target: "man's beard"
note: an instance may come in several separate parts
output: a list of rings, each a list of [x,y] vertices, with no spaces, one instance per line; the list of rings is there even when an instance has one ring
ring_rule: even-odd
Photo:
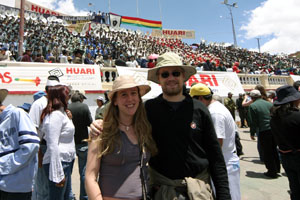
[[[164,87],[162,87],[163,93],[168,96],[175,96],[182,93],[183,86],[179,86],[178,84],[178,87],[170,88],[166,86]]]

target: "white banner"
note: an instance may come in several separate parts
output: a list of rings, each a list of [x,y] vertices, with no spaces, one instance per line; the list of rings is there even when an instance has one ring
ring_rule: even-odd
[[[191,77],[186,83],[187,88],[190,88],[191,84],[195,82],[199,83],[203,83],[210,87],[213,90],[214,94],[218,95],[222,97],[227,97],[228,92],[232,92],[234,96],[238,96],[239,93],[245,93],[243,88],[237,75],[235,72],[210,72],[207,71],[203,72],[199,72]],[[147,75],[148,69],[135,68],[121,67],[117,67],[118,73],[120,75],[133,75],[139,83],[148,83],[151,87],[151,91],[145,95],[143,99],[150,99],[155,97],[162,93],[161,87],[157,84],[151,81],[147,81]]]
[[[0,78],[1,88],[7,89],[11,92],[18,94],[33,92],[37,91],[44,90],[48,75],[54,75],[58,76],[61,82],[72,86],[76,90],[94,91],[98,91],[102,90],[102,86],[101,82],[99,66],[95,65],[86,65],[68,64],[64,64],[56,63],[58,64],[35,63],[26,63],[14,62],[4,63],[0,62]]]
[[[121,16],[112,14],[111,12],[110,14],[110,26],[113,27],[120,27],[121,20]]]
[[[165,29],[161,30],[155,29],[153,29],[151,35],[153,37],[160,37],[171,38],[188,39],[195,39],[195,31],[193,30],[183,30]]]
[[[42,6],[39,6],[39,5],[26,0],[25,3],[25,10],[26,10],[39,13],[42,14],[46,14],[60,16],[66,15],[61,13],[50,9]],[[16,8],[20,8],[20,4],[21,0],[15,0],[15,6]]]
[[[206,84],[209,87],[213,90],[214,94],[218,95],[222,97],[227,97],[228,93],[229,92],[233,93],[233,96],[238,96],[240,92],[241,93],[245,93],[241,83],[240,82],[239,78],[235,72],[224,72],[206,71],[202,71],[190,77],[190,78],[186,83],[187,87],[190,87],[193,82],[198,82]]]
[[[290,75],[290,76],[293,80],[294,82],[299,81],[300,81],[300,76],[298,75]]]

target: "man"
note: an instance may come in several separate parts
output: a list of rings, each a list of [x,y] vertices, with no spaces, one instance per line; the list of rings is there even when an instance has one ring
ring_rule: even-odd
[[[0,200],[16,200],[20,199],[25,200],[31,200],[33,179],[37,166],[37,154],[39,147],[39,143],[40,141],[35,128],[28,115],[23,110],[12,105],[5,106],[2,104],[8,93],[7,89],[0,89],[0,167]]]
[[[9,53],[11,52],[7,51],[7,48],[6,47],[2,47],[0,50],[0,61],[10,61],[10,57]]]
[[[226,163],[229,182],[230,191],[232,200],[241,200],[240,187],[240,170],[239,157],[237,156],[235,142],[235,136],[237,129],[236,125],[230,113],[226,107],[221,103],[213,99],[213,93],[210,88],[203,84],[199,83],[190,89],[190,96],[202,102],[206,106],[207,106],[211,115],[219,142],[222,148],[222,152]]]
[[[243,128],[247,128],[247,126],[245,126],[246,110],[245,110],[246,108],[242,106],[242,103],[244,99],[245,95],[244,96],[241,92],[239,95],[239,97],[236,101],[236,104],[239,115],[241,122],[241,123],[240,127]]]
[[[154,99],[148,100],[145,105],[147,113],[148,119],[152,126],[152,134],[158,149],[158,154],[151,158],[150,162],[151,172],[151,180],[158,190],[154,196],[159,199],[172,199],[176,197],[182,197],[185,199],[198,199],[200,196],[195,196],[192,191],[188,198],[186,194],[189,187],[182,189],[185,191],[179,192],[182,185],[175,189],[167,186],[159,181],[171,181],[185,179],[191,176],[193,181],[209,183],[209,177],[211,176],[216,189],[216,195],[217,199],[231,199],[228,186],[228,180],[226,168],[220,146],[217,140],[216,135],[210,115],[207,109],[201,102],[194,100],[187,94],[183,92],[183,83],[188,80],[190,76],[196,73],[195,67],[189,66],[184,66],[179,56],[174,53],[168,52],[158,57],[156,67],[148,71],[148,79],[161,85],[163,93]],[[174,195],[168,196],[168,192],[163,192],[163,188],[176,193],[175,197]],[[201,189],[196,187],[196,191],[200,193]],[[200,175],[206,178],[196,178]],[[206,195],[206,199],[211,198]]]
[[[90,52],[89,51],[86,55],[86,58],[84,60],[84,64],[89,64],[94,65],[94,62],[92,56]]]
[[[88,139],[88,126],[92,123],[92,119],[90,111],[87,105],[83,103],[84,99],[86,99],[84,92],[85,91],[79,91],[77,90],[71,97],[71,102],[72,102],[68,107],[72,114],[72,120],[75,127],[75,140],[76,154],[78,157],[78,164],[80,179],[80,200],[83,200],[88,199],[85,189],[84,183],[85,179],[85,169],[87,158],[87,153],[88,145],[86,141],[83,140]]]
[[[126,64],[126,59],[124,55],[122,54],[121,54],[119,59],[116,59],[115,61],[115,65],[118,66],[126,66],[124,67],[128,66]]]
[[[203,66],[203,71],[214,71],[211,69],[213,69],[212,65],[209,59],[206,59],[206,60]]]
[[[213,199],[210,186],[210,177],[212,178],[216,191],[216,199],[221,200],[231,199],[229,190],[227,172],[223,156],[216,135],[209,112],[205,106],[200,102],[191,98],[187,93],[183,92],[183,83],[188,80],[190,76],[196,73],[195,67],[189,66],[184,66],[179,56],[174,53],[169,52],[159,56],[156,67],[148,71],[148,79],[161,85],[163,93],[154,99],[148,100],[145,105],[147,113],[148,119],[152,126],[152,134],[158,149],[158,154],[152,157],[150,161],[150,181],[152,184],[156,200],[183,199]],[[96,122],[91,125],[92,134],[96,135],[101,133],[101,122]],[[169,182],[168,186],[161,182]],[[196,187],[191,186],[195,183]]]
[[[32,50],[29,48],[28,47],[25,51],[25,52],[22,57],[21,60],[21,62],[32,62],[31,56]]]
[[[37,130],[39,136],[41,140],[39,155],[39,162],[37,174],[35,178],[35,182],[33,191],[32,200],[47,200],[49,199],[48,190],[48,179],[42,166],[42,161],[43,155],[46,151],[46,144],[44,140],[42,140],[44,134],[39,131],[40,125],[40,118],[43,110],[47,105],[48,100],[46,96],[42,95],[40,98],[33,102],[33,103],[30,110],[29,115],[33,123]],[[54,76],[49,76],[46,85],[45,90],[47,94],[48,88],[59,84],[59,80],[58,77]]]
[[[250,92],[250,96],[253,101],[253,103],[249,106],[249,110],[248,114],[249,118],[250,128],[251,139],[255,141],[254,135],[258,129],[259,134],[258,135],[260,142],[261,147],[264,153],[264,162],[266,167],[268,171],[263,174],[266,176],[272,178],[277,178],[280,171],[280,163],[278,154],[273,136],[271,131],[270,122],[270,108],[272,107],[272,103],[266,101],[261,98],[261,94],[259,90],[253,90]]]
[[[235,120],[235,113],[236,105],[233,99],[232,100],[232,95],[233,95],[230,91],[228,94],[228,97],[224,99],[224,103],[225,107],[229,110],[234,120]]]
[[[82,64],[82,57],[83,51],[79,49],[77,49],[73,52],[75,56],[75,57],[73,61],[74,64]]]

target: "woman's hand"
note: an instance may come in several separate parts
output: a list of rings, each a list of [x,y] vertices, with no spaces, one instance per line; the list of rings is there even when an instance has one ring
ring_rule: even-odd
[[[91,139],[95,139],[102,133],[103,129],[103,120],[99,119],[100,120],[96,120],[91,123],[90,128],[90,137]]]
[[[55,186],[58,187],[64,187],[66,181],[65,176],[62,181],[60,183],[56,183]]]
[[[70,110],[66,110],[66,113],[69,119],[72,119],[72,114]]]

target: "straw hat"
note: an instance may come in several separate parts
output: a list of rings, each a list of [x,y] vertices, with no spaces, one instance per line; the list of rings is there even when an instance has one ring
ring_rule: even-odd
[[[2,103],[6,97],[8,93],[8,90],[6,89],[0,89],[0,103]]]
[[[122,90],[137,87],[139,88],[139,92],[142,98],[142,96],[143,96],[151,90],[151,88],[149,85],[143,84],[138,84],[135,80],[133,76],[127,75],[123,75],[118,77],[117,77],[113,83],[112,89],[113,90],[108,93],[108,97],[111,101],[112,99],[112,98],[116,92]]]
[[[166,53],[161,55],[157,58],[157,62],[155,67],[149,70],[148,71],[148,80],[152,81],[156,83],[160,83],[158,81],[158,71],[160,68],[167,67],[180,67],[184,70],[185,76],[185,80],[183,81],[187,81],[190,77],[191,76],[196,73],[196,71],[195,67],[186,65],[183,65],[183,64],[179,56],[176,54],[172,52],[168,52]]]

